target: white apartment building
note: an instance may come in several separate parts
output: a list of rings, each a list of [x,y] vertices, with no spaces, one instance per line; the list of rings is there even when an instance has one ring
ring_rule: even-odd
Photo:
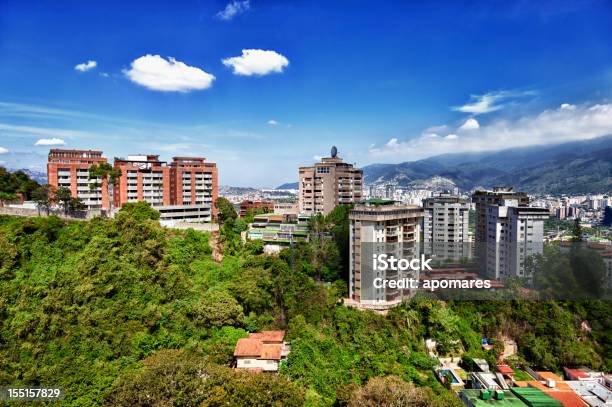
[[[519,206],[519,199],[503,199],[499,205],[491,205],[487,207],[486,216],[486,257],[487,273],[490,277],[501,280],[511,277],[530,277],[525,272],[525,260],[530,256],[543,253],[544,227],[544,222],[549,216],[549,209]]]
[[[423,199],[424,214],[423,221],[423,240],[425,253],[433,255],[435,259],[443,260],[447,259],[454,260],[458,260],[471,257],[469,230],[469,216],[470,202],[468,199],[447,195],[440,195],[434,197]]]

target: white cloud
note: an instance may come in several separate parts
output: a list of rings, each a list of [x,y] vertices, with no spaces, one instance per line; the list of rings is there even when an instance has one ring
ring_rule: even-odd
[[[78,64],[73,68],[76,70],[82,72],[86,72],[93,69],[97,67],[97,62],[93,60],[87,60],[89,61],[82,63]]]
[[[206,89],[212,86],[215,76],[204,71],[199,68],[190,66],[171,57],[166,60],[162,56],[148,54],[134,60],[131,64],[131,68],[123,71],[128,78],[135,83],[152,90],[185,92],[196,90]]]
[[[108,78],[110,76],[109,74],[105,72],[101,72],[100,75],[102,77]]]
[[[49,146],[60,145],[64,145],[66,144],[64,140],[59,138],[46,138],[48,139],[43,138],[36,141],[35,146]]]
[[[288,59],[284,56],[272,50],[250,49],[243,49],[241,56],[227,58],[222,60],[223,64],[233,68],[233,73],[237,75],[250,76],[254,75],[261,76],[273,73],[281,73],[285,67],[289,65]]]
[[[234,0],[227,4],[225,8],[217,13],[216,15],[219,19],[227,21],[231,20],[237,15],[245,12],[250,9],[250,0],[244,0],[242,1],[238,0]]]
[[[278,121],[271,119],[272,120],[268,120],[267,124],[271,126],[277,126],[279,124]]]
[[[475,130],[480,128],[480,124],[477,120],[473,118],[469,118],[459,127],[458,131],[466,131]]]
[[[9,150],[3,147],[0,147],[0,154],[5,154],[9,152]]]
[[[383,145],[370,147],[369,152],[372,157],[379,161],[397,162],[407,160],[415,160],[439,154],[486,151],[492,151],[509,148],[539,145],[551,145],[571,141],[591,139],[612,134],[612,103],[608,104],[578,105],[570,109],[563,106],[533,115],[510,120],[501,118],[460,133],[461,137],[453,137],[456,133],[450,133],[444,137],[431,137],[431,133],[424,133],[417,137],[403,141],[393,138]]]
[[[314,155],[313,158],[316,161],[321,161],[323,157],[324,156],[318,155]]]
[[[470,98],[471,102],[460,106],[451,107],[451,110],[477,115],[497,111],[505,107],[504,105],[500,103],[503,100],[536,95],[536,91],[507,91],[504,90],[500,91],[491,92],[481,95],[471,95]]]
[[[575,110],[576,106],[568,103],[564,103],[560,105],[560,109],[565,110]]]

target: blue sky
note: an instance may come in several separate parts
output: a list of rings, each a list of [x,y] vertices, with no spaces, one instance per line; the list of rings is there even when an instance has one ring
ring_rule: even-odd
[[[612,132],[612,3],[605,1],[430,2],[321,1],[251,1],[113,2],[51,2],[3,0],[0,4],[0,163],[13,168],[43,169],[50,145],[102,149],[108,158],[136,153],[156,153],[167,159],[175,155],[202,155],[219,164],[221,184],[248,186],[274,186],[297,179],[297,167],[328,153],[330,146],[336,144],[342,157],[361,166],[376,162],[403,162],[449,152],[477,151],[598,137]]]

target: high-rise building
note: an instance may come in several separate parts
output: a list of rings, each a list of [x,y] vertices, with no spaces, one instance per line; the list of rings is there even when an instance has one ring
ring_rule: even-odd
[[[503,199],[515,199],[517,202],[517,206],[529,206],[529,198],[526,193],[514,191],[512,187],[495,187],[492,191],[484,190],[478,190],[473,193],[472,197],[472,201],[475,205],[476,214],[475,225],[475,240],[476,244],[487,242],[487,224],[486,220],[487,212],[487,207],[491,205],[499,205]]]
[[[216,209],[214,203],[217,199],[218,195],[218,176],[216,163],[206,162],[204,157],[173,157],[173,161],[169,164],[170,172],[171,204],[179,206],[208,205],[211,209],[214,216]]]
[[[486,273],[493,278],[503,280],[510,277],[531,277],[525,274],[525,261],[529,257],[543,252],[544,231],[543,224],[550,214],[549,209],[524,206],[519,206],[519,199],[504,199],[497,205],[488,205],[486,215],[487,233],[486,254]]]
[[[70,189],[71,193],[74,198],[79,198],[86,206],[89,210],[105,210],[109,208],[109,202],[108,189],[105,183],[99,179],[89,179],[89,170],[92,165],[97,164],[106,163],[107,159],[102,156],[102,151],[91,150],[51,149],[48,156],[47,172],[48,184],[56,188],[64,187]]]
[[[321,162],[315,163],[312,167],[299,167],[299,209],[301,213],[312,215],[320,213],[327,214],[333,210],[338,204],[347,204],[361,201],[363,194],[363,173],[361,169],[355,167],[351,164],[343,162],[341,158],[337,156],[337,150],[333,146],[330,157],[322,158]]]
[[[425,253],[434,255],[438,259],[447,259],[456,260],[471,257],[471,248],[469,242],[469,215],[470,203],[469,199],[462,198],[455,196],[439,194],[441,195],[423,199],[424,216],[423,221],[423,240]]]
[[[114,203],[115,207],[120,208],[124,203],[146,201],[153,207],[160,206],[167,206],[172,204],[170,182],[170,168],[165,162],[160,160],[158,155],[131,155],[126,158],[115,158],[114,167],[121,170],[121,175],[116,183],[114,191]]]
[[[503,279],[510,277],[530,277],[525,275],[525,259],[530,256],[543,252],[543,222],[551,215],[548,209],[529,206],[529,198],[526,193],[514,191],[512,187],[498,187],[490,191],[477,191],[473,194],[472,199],[476,206],[475,233],[475,247],[480,266],[490,278]]]
[[[411,278],[418,279],[418,273],[389,270],[383,271],[375,270],[372,266],[373,255],[386,254],[401,258],[409,259],[419,254],[420,227],[423,215],[423,209],[417,206],[409,205],[399,205],[390,200],[372,199],[363,204],[358,204],[349,212],[350,232],[349,299],[361,306],[384,307],[395,305],[411,295],[411,289],[374,288],[374,278],[388,279]]]
[[[216,212],[214,204],[218,195],[218,181],[216,164],[208,162],[202,157],[174,157],[170,164],[160,160],[158,155],[133,155],[126,158],[116,158],[114,164],[122,173],[115,188],[114,201],[116,207],[121,207],[124,203],[145,201],[160,212],[162,220],[177,220],[192,219],[206,221],[211,221]]]

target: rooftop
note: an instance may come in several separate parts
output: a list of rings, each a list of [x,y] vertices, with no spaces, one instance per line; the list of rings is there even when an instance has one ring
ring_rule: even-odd
[[[510,391],[500,391],[500,393],[504,395],[496,397],[496,392],[492,392],[482,391],[478,389],[465,389],[459,393],[461,398],[464,399],[469,400],[474,407],[487,406],[518,406],[523,407],[526,405],[520,400]]]

